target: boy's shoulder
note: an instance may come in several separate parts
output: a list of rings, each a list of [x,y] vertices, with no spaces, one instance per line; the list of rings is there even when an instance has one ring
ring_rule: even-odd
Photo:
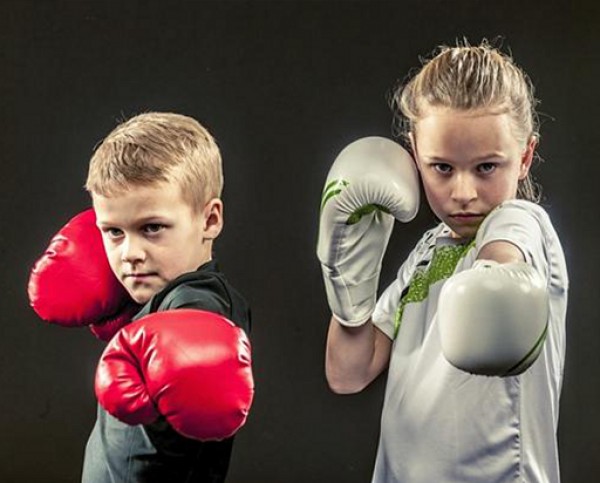
[[[203,265],[195,271],[183,274],[170,282],[159,292],[155,294],[138,315],[136,319],[153,312],[186,308],[202,310],[218,313],[248,331],[250,326],[249,306],[245,299],[228,281],[220,270],[216,261],[212,260]]]

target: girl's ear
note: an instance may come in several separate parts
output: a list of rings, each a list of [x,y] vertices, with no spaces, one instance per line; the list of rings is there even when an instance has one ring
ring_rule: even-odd
[[[522,155],[520,163],[519,181],[525,179],[529,173],[533,160],[534,153],[538,143],[537,137],[534,134],[530,139],[526,146],[525,150]]]
[[[408,136],[410,141],[411,153],[417,169],[420,169],[420,165],[419,167],[417,152],[415,135],[413,131],[409,131]]]
[[[203,210],[203,222],[204,238],[207,239],[213,240],[217,238],[221,231],[223,226],[223,202],[218,198],[213,198],[207,202]]]
[[[408,135],[410,142],[411,149],[413,157],[416,159],[416,145],[414,133],[415,132],[411,131],[408,134]]]

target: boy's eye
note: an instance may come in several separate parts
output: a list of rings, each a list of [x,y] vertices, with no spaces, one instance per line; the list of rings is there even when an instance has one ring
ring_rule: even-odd
[[[489,174],[494,171],[496,167],[496,163],[483,163],[479,165],[478,164],[477,170],[482,174]]]
[[[123,234],[122,230],[121,230],[117,228],[106,228],[102,231],[109,237],[107,238],[114,239],[119,238]]]
[[[154,234],[158,233],[164,229],[166,227],[164,226],[165,225],[152,223],[153,224],[148,224],[144,225],[143,230],[145,233],[150,234]]]
[[[448,164],[444,163],[434,163],[433,166],[434,170],[442,174],[447,174],[451,173],[453,167]]]

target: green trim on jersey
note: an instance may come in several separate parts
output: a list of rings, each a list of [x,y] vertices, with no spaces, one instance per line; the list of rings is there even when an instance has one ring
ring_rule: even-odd
[[[452,275],[460,259],[474,246],[475,240],[472,240],[470,243],[462,245],[446,245],[435,248],[433,256],[427,268],[417,268],[409,284],[408,291],[401,299],[395,315],[394,326],[394,337],[395,339],[400,329],[403,313],[405,308],[408,303],[413,303],[420,302],[426,299],[429,293],[429,287],[435,283]]]

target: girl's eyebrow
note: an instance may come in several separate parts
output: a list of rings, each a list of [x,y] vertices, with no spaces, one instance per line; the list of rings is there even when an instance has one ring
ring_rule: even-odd
[[[505,155],[501,152],[494,152],[482,155],[474,158],[469,161],[471,162],[479,162],[494,159],[504,159]],[[429,161],[444,163],[450,163],[454,162],[453,160],[437,156],[430,156],[424,155],[423,158]]]

